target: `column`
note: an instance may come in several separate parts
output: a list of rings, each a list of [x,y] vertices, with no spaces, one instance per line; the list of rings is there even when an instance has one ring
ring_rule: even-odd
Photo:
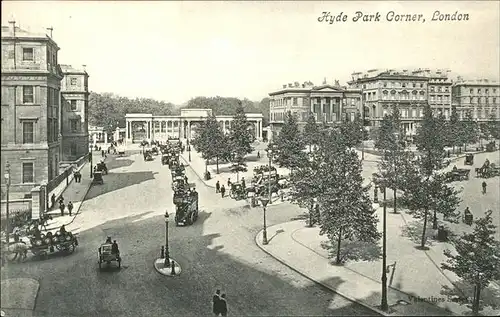
[[[262,120],[259,120],[259,140],[262,140]]]
[[[131,121],[130,123],[127,119],[126,124],[126,134],[125,143],[128,143],[131,138]]]
[[[108,133],[106,132],[104,132],[104,140],[106,146],[108,142]]]
[[[259,135],[258,128],[258,122],[257,121],[253,122],[253,123],[255,131],[255,139],[258,139]]]
[[[326,102],[326,98],[322,97],[320,101],[321,105],[321,121],[326,121],[325,115],[325,111],[324,107]]]
[[[333,109],[334,105],[334,100],[336,100],[332,97],[333,98],[330,98],[329,108],[331,121],[333,121],[333,113],[334,113]]]
[[[151,138],[151,121],[148,121],[147,124],[147,139],[150,140]]]
[[[222,123],[222,129],[225,134],[226,132],[226,120],[224,120],[222,121],[223,125]]]

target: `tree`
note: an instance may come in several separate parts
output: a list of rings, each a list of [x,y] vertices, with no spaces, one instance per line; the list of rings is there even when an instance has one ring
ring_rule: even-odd
[[[363,179],[361,175],[362,166],[356,152],[348,146],[348,142],[339,130],[330,130],[328,134],[324,132],[325,138],[321,143],[316,155],[318,169],[319,193],[318,200],[321,212],[321,227],[320,234],[326,234],[335,250],[337,265],[353,257],[352,250],[344,250],[343,256],[341,250],[343,241],[360,242],[375,245],[381,236],[377,229],[377,218],[368,194],[369,187],[362,187]]]
[[[467,144],[470,144],[478,141],[479,131],[477,122],[474,120],[470,111],[467,111],[464,120],[461,121],[461,125],[462,127],[461,132],[463,137],[462,141],[464,146],[464,151],[467,151]]]
[[[378,164],[379,172],[379,177],[384,180],[384,187],[393,189],[393,212],[397,213],[397,189],[401,187],[402,178],[401,180],[400,166],[403,164],[403,160],[407,159],[405,155],[405,144],[403,140],[403,134],[401,130],[400,113],[396,105],[394,106],[390,115],[384,116],[379,130],[378,131],[375,147],[383,152],[384,154]]]
[[[475,286],[472,309],[476,315],[480,309],[480,298],[481,292],[491,281],[500,279],[500,243],[494,237],[496,231],[496,227],[493,223],[491,209],[485,213],[485,217],[477,219],[474,226],[473,233],[465,233],[453,241],[456,251],[455,255],[449,250],[443,251],[448,260],[441,265],[442,269],[447,270],[452,272],[465,281]]]
[[[231,172],[236,173],[237,173],[237,182],[239,182],[239,172],[246,172],[247,170],[245,159],[242,155],[236,153],[232,161],[232,165],[230,167]]]
[[[354,147],[358,145],[363,141],[364,137],[364,132],[363,121],[361,117],[361,114],[357,113],[353,121],[347,119],[341,122],[340,128],[341,132],[345,137],[347,141],[349,147]]]
[[[253,149],[252,146],[253,138],[252,134],[249,130],[249,124],[246,117],[242,104],[240,103],[233,118],[230,129],[229,136],[229,144],[231,156],[231,162],[236,165],[240,166],[242,159],[244,162],[245,155],[251,153]],[[235,171],[240,168],[235,167]]]
[[[206,162],[206,168],[207,170],[208,161],[215,158],[216,160],[216,164],[217,174],[219,174],[219,159],[221,159],[227,151],[227,145],[226,138],[219,124],[216,119],[215,115],[212,114],[204,121],[200,125],[197,133],[194,139],[191,143],[197,151],[201,153]]]
[[[492,112],[489,117],[487,122],[486,123],[486,129],[488,137],[487,136],[488,141],[490,137],[494,139],[499,139],[500,137],[500,121],[496,116],[496,114]]]
[[[274,156],[275,162],[279,164],[280,167],[286,167],[292,170],[303,164],[305,158],[304,145],[298,125],[296,116],[289,111],[288,111],[285,117],[285,120],[280,132],[274,144],[276,152]]]
[[[448,145],[451,145],[453,149],[453,152],[455,152],[455,147],[461,145],[461,124],[459,120],[458,114],[456,106],[452,106],[452,108],[449,122],[448,123],[448,128],[446,132],[447,136],[448,134],[447,141]]]
[[[309,113],[308,118],[303,130],[302,134],[302,138],[304,142],[309,148],[309,152],[311,152],[313,146],[318,144],[319,133],[319,129],[315,119],[315,117],[313,113]]]

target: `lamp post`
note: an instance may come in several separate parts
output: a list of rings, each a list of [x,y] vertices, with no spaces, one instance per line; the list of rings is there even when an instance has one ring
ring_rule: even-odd
[[[191,162],[191,147],[188,139],[187,145],[188,157],[188,161]]]
[[[9,198],[10,178],[10,164],[8,161],[6,164],[4,176],[6,188],[6,238],[7,246],[9,245],[10,241],[10,229],[9,208]]]
[[[165,254],[164,267],[170,267],[170,263],[169,258],[170,260],[169,253],[168,237],[168,233],[169,215],[167,210],[164,216],[165,222],[166,235],[165,238],[166,245],[165,243]]]
[[[93,176],[93,147],[91,147],[89,154],[90,170],[90,178],[94,177]]]
[[[386,187],[384,183],[382,183],[381,186],[383,190],[383,239],[382,262],[382,289],[381,308],[384,312],[388,310],[387,294],[387,280],[386,249],[386,232],[387,228],[386,219]]]
[[[268,146],[267,150],[266,148],[267,155],[269,159],[268,176],[268,192],[269,198],[268,200],[269,204],[272,204],[272,200],[271,183],[271,174],[272,160],[272,156],[274,145],[275,144],[271,143]]]
[[[263,206],[263,212],[264,210],[263,217],[263,245],[267,245],[268,244],[267,235],[266,216],[266,207],[270,200],[264,196],[260,198],[260,199]]]

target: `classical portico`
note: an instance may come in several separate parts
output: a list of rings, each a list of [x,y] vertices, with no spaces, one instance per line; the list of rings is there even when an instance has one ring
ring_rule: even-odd
[[[126,114],[125,143],[139,143],[144,140],[153,141],[165,141],[169,139],[191,139],[195,136],[197,124],[205,120],[212,113],[212,109],[182,109],[180,116],[157,116],[150,114],[138,113]],[[262,125],[263,115],[260,113],[247,113],[246,115],[256,139],[262,140]],[[224,132],[228,133],[233,117],[228,115],[221,115],[216,118]]]

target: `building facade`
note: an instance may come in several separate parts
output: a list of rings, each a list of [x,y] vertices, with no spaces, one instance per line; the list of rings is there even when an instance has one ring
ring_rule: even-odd
[[[455,106],[460,119],[465,117],[468,111],[472,117],[478,121],[486,121],[494,117],[498,120],[500,120],[500,82],[492,81],[486,79],[476,80],[471,80],[467,81],[460,78],[457,82],[455,82],[452,88],[453,92],[453,106]]]
[[[365,73],[353,73],[349,86],[353,88],[361,89],[363,94],[364,112],[365,119],[369,120],[371,126],[375,127],[379,126],[381,121],[385,115],[390,113],[394,105],[400,110],[402,125],[407,136],[412,136],[416,133],[416,129],[423,115],[423,109],[426,104],[429,104],[435,114],[441,113],[447,117],[451,114],[452,101],[451,92],[452,82],[448,77],[448,71],[439,70],[435,71],[425,70],[420,69],[414,71],[404,70],[400,71],[392,70],[383,71],[375,70],[371,70]]]
[[[130,114],[126,114],[125,143],[139,143],[144,140],[151,141],[165,141],[169,139],[191,139],[195,137],[197,123],[205,120],[212,113],[212,109],[181,109],[181,116],[157,116],[150,114],[138,113]],[[256,139],[262,140],[262,125],[263,115],[260,113],[246,113],[247,119],[251,124],[251,128]],[[216,118],[224,132],[228,132],[232,121],[234,117],[227,115],[218,115]]]
[[[58,175],[58,167],[61,156],[60,149],[61,139],[59,126],[60,106],[60,91],[63,75],[58,63],[58,54],[59,48],[54,40],[48,35],[28,32],[15,26],[15,22],[9,22],[10,26],[6,27],[2,26],[2,34],[1,41],[2,45],[1,102],[1,168],[3,176],[6,161],[10,163],[11,191],[29,192],[33,186],[52,179]]]
[[[60,65],[64,77],[61,84],[61,116],[60,129],[62,136],[62,161],[74,161],[87,154],[89,149],[88,142],[89,138],[88,115],[88,101],[89,97],[88,84],[89,75],[84,68],[80,69],[76,69],[69,65]]]
[[[357,112],[361,111],[361,90],[343,87],[341,87],[337,81],[333,84],[327,84],[325,80],[321,86],[315,86],[312,82],[309,81],[299,85],[298,81],[293,84],[283,85],[281,89],[269,93],[270,101],[270,116],[271,138],[278,135],[284,122],[288,110],[297,117],[299,126],[305,126],[310,112],[314,115],[317,122],[325,122],[328,124],[334,124],[346,119],[353,119]]]

